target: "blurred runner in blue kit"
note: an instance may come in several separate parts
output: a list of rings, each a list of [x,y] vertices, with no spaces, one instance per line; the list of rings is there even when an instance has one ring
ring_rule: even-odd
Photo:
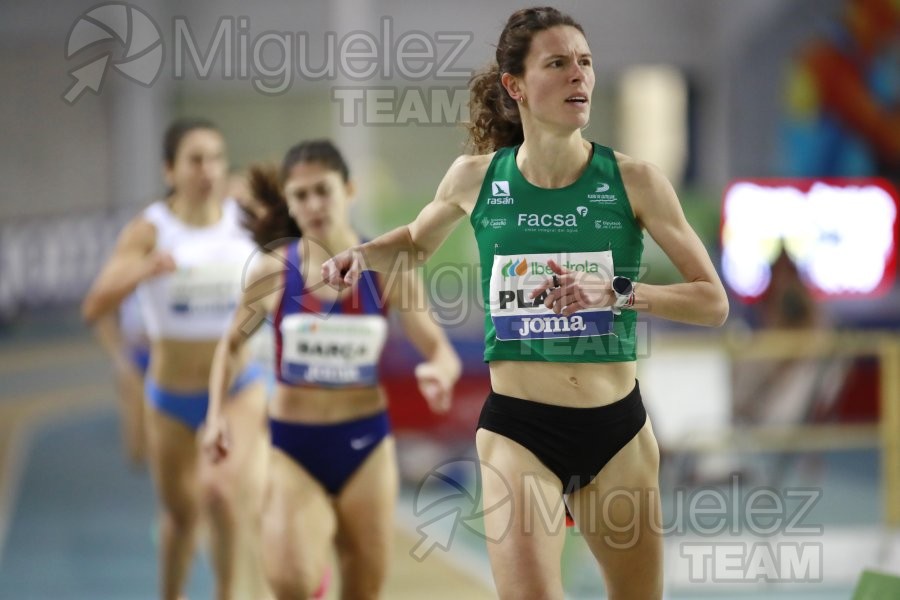
[[[111,312],[136,290],[150,343],[150,358],[145,385],[148,458],[160,500],[160,596],[166,600],[180,599],[194,552],[196,532],[204,517],[208,518],[217,598],[265,598],[269,597],[258,556],[258,523],[265,477],[267,437],[264,400],[256,391],[263,389],[260,367],[246,362],[229,385],[229,402],[221,409],[234,418],[233,462],[217,465],[199,460],[197,433],[207,411],[209,374],[216,345],[234,311],[241,291],[243,270],[255,251],[249,233],[241,226],[242,211],[235,200],[224,197],[227,169],[224,138],[212,123],[202,120],[181,120],[168,127],[163,144],[165,175],[170,192],[166,198],[152,204],[123,229],[114,251],[83,302],[83,315],[91,322]]]

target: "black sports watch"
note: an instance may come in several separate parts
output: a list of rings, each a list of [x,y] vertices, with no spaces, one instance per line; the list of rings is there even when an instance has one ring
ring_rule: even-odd
[[[631,279],[621,276],[617,276],[612,279],[611,286],[615,296],[615,301],[612,307],[614,314],[619,314],[621,309],[626,307],[630,307],[633,303],[634,285]]]

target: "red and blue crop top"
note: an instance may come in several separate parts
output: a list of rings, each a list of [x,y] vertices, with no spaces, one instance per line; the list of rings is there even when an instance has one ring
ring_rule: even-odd
[[[375,272],[364,271],[355,286],[341,298],[335,301],[323,300],[305,286],[298,240],[287,245],[282,294],[274,317],[275,369],[278,382],[292,386],[337,387],[359,387],[376,385],[378,381],[377,367],[387,335],[386,304]]]

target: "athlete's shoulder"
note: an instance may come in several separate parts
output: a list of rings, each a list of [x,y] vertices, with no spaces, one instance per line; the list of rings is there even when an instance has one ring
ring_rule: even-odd
[[[168,217],[173,215],[166,200],[158,199],[149,204],[138,213],[138,217],[142,217],[148,220],[160,217]]]
[[[141,213],[134,217],[126,223],[120,232],[118,240],[118,246],[134,249],[141,249],[149,251],[155,246],[157,234],[157,228],[155,224],[149,220]]]
[[[159,230],[169,230],[177,226],[181,223],[175,216],[165,200],[158,200],[153,202],[141,211],[139,217],[150,223]]]
[[[254,253],[250,260],[248,272],[249,273],[248,282],[252,284],[261,281],[271,279],[279,275],[289,267],[289,262],[287,256],[287,252],[290,244],[285,244],[269,251],[258,249]]]
[[[675,210],[680,211],[680,204],[673,186],[661,169],[649,162],[633,158],[617,152],[616,155],[622,180],[624,185],[635,216],[638,221],[646,224],[648,218],[652,215],[673,215]]]
[[[284,273],[288,268],[283,246],[268,252],[260,250],[255,251],[248,260],[247,266],[242,278],[243,302],[250,304],[261,302],[267,310],[271,310],[275,301],[281,296],[276,294],[283,288],[285,279]]]
[[[442,184],[447,195],[463,194],[467,196],[472,192],[477,192],[480,188],[495,153],[481,155],[462,155],[456,158],[449,168]]]
[[[624,184],[628,189],[645,189],[668,184],[668,180],[659,168],[651,163],[627,155],[618,151],[614,151],[615,158]]]
[[[494,152],[489,154],[473,155],[461,155],[456,158],[452,164],[449,172],[464,180],[477,180],[480,182],[484,177],[496,153]]]

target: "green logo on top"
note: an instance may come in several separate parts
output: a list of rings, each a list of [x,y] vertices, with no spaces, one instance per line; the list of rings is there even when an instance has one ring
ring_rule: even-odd
[[[523,258],[515,261],[511,260],[504,265],[501,270],[502,277],[519,276],[526,274],[528,267],[527,261]]]

